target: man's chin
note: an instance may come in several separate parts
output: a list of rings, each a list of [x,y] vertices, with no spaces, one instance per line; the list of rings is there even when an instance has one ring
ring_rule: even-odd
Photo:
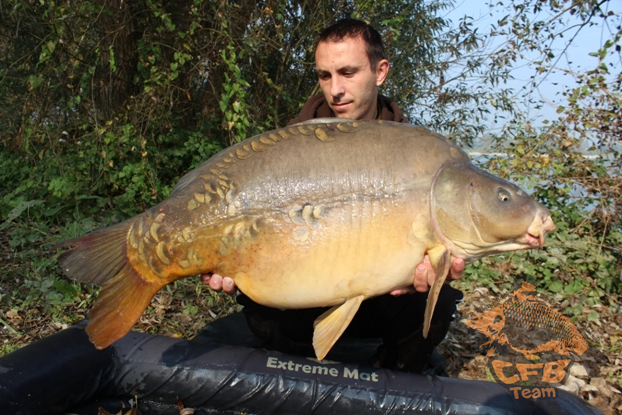
[[[336,106],[332,106],[332,109],[335,114],[338,118],[352,118],[352,116],[351,105],[347,105],[343,107]]]
[[[339,112],[340,111],[334,111],[337,118],[355,119],[353,118],[355,118],[351,112],[347,111],[343,111]]]

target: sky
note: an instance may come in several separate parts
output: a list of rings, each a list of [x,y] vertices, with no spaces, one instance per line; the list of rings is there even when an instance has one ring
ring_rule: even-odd
[[[565,101],[561,93],[565,86],[575,86],[575,81],[571,76],[563,75],[561,71],[552,71],[535,90],[530,85],[530,77],[535,73],[534,68],[527,60],[516,65],[512,72],[515,79],[509,84],[519,95],[527,92],[532,98],[541,100],[545,103],[540,109],[533,106],[523,108],[528,114],[528,118],[535,121],[534,125],[542,125],[542,121],[546,119],[557,119],[556,108]],[[582,29],[581,33],[568,46],[568,42],[572,36],[567,36],[553,45],[557,56],[561,57],[558,62],[559,67],[582,72],[595,66],[597,62],[597,58],[589,56],[589,53],[597,51],[607,37],[608,29],[601,26],[595,26]],[[492,25],[508,13],[499,7],[491,11],[488,5],[491,0],[456,0],[455,9],[447,13],[446,17],[450,19],[457,25],[461,17],[468,15],[475,20],[474,24],[482,33],[487,33]],[[618,16],[622,15],[622,0],[610,0],[606,6]],[[622,71],[619,60],[616,64],[618,73]],[[496,130],[501,126],[490,125],[491,130]],[[572,27],[573,20],[566,20],[567,25]],[[568,47],[565,55],[561,53],[562,49]],[[509,0],[502,0],[503,3],[509,3]]]

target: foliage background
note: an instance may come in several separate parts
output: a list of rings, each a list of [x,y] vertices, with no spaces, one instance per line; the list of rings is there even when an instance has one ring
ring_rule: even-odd
[[[0,238],[2,260],[0,266],[0,322],[3,326],[0,355],[48,333],[31,328],[40,323],[61,327],[83,318],[97,290],[68,281],[60,274],[52,244],[131,216],[166,198],[176,179],[218,150],[254,134],[286,124],[310,95],[318,91],[313,65],[314,39],[321,29],[338,18],[350,16],[366,20],[383,33],[393,70],[383,92],[400,102],[411,121],[443,133],[466,147],[486,130],[486,123],[502,114],[511,121],[494,137],[496,149],[508,155],[488,161],[487,169],[522,184],[553,211],[557,227],[546,250],[505,255],[484,259],[469,267],[460,285],[466,291],[482,285],[498,293],[508,292],[521,279],[554,296],[568,316],[601,324],[602,310],[618,310],[622,284],[620,150],[621,124],[620,16],[607,1],[547,1],[521,0],[495,3],[508,14],[484,34],[475,29],[474,20],[467,16],[452,24],[444,16],[454,6],[452,1],[326,1],[268,0],[259,2],[167,0],[7,0],[0,5]],[[576,82],[565,89],[566,104],[558,109],[558,117],[537,126],[522,113],[520,102],[507,84],[512,63],[535,53],[533,84],[537,84],[559,61],[551,45],[566,36],[568,44],[581,38],[567,33],[591,25],[602,25],[605,35],[592,51],[597,63],[584,73],[571,74]],[[143,329],[190,336],[209,319],[236,309],[231,299],[206,291],[197,281],[177,283],[156,298]],[[203,320],[179,320],[163,329],[166,313],[181,309],[181,316],[196,316],[203,308],[210,310]],[[591,338],[592,345],[622,350],[620,337],[605,339]],[[609,157],[584,158],[587,148]],[[503,45],[491,52],[490,42]]]

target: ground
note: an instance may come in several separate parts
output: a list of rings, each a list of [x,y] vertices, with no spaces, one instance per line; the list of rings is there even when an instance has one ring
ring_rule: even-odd
[[[579,361],[571,367],[570,374],[563,388],[580,396],[607,415],[622,413],[622,395],[620,385],[622,374],[622,353],[620,341],[622,334],[622,316],[614,309],[602,306],[599,310],[599,318],[594,320],[580,319],[575,323],[578,330],[588,342],[589,346],[588,350],[578,357]],[[465,321],[482,312],[490,310],[498,304],[497,297],[501,302],[507,297],[492,295],[487,288],[480,288],[465,292],[465,300],[461,305],[456,320],[446,339],[439,347],[439,351],[446,359],[446,369],[450,377],[495,381],[488,368],[487,348],[479,347],[490,339],[466,326]],[[554,304],[539,296],[538,300],[543,302],[554,310],[560,306]]]
[[[620,391],[622,371],[622,315],[611,305],[600,307],[598,319],[578,319],[575,324],[580,333],[587,339],[590,347],[580,358],[582,363],[573,366],[565,388],[579,395],[607,415],[622,413],[622,395]],[[230,296],[211,292],[200,284],[198,278],[181,281],[157,294],[148,310],[141,318],[135,329],[143,331],[177,337],[191,338],[206,324],[214,319],[236,311],[238,307]],[[502,294],[493,295],[487,288],[472,289],[459,285],[465,293],[465,300],[447,337],[437,351],[446,358],[446,370],[450,377],[494,381],[487,364],[486,349],[479,347],[489,339],[465,325],[465,321],[477,314],[491,309],[507,297]],[[84,302],[63,307],[64,311],[61,315],[50,312],[51,308],[46,306],[3,309],[0,315],[0,340],[3,353],[7,353],[19,347],[57,332],[82,319],[91,302],[86,297]],[[10,293],[9,280],[0,280],[0,294]],[[538,298],[555,310],[561,305],[548,302],[546,298]]]

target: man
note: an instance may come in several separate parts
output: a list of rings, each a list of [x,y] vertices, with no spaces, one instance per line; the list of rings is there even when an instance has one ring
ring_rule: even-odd
[[[389,98],[379,95],[378,88],[384,83],[389,71],[389,61],[385,58],[383,45],[379,33],[363,22],[351,19],[344,19],[326,29],[321,35],[316,47],[316,69],[322,93],[310,98],[301,111],[299,117],[290,121],[288,125],[308,120],[313,118],[334,117],[363,120],[370,119],[386,119],[399,122],[407,122],[400,108]]]
[[[306,102],[297,118],[290,120],[289,125],[315,118],[330,117],[348,118],[361,120],[380,119],[401,122],[408,122],[398,105],[390,99],[379,94],[378,89],[384,83],[390,68],[379,33],[364,22],[352,19],[343,19],[325,29],[320,35],[315,52],[316,69],[322,93],[312,97]],[[367,362],[375,366],[417,372],[423,371],[435,347],[444,338],[455,310],[455,303],[462,298],[462,293],[446,285],[442,290],[430,333],[425,340],[422,335],[423,316],[428,289],[434,282],[435,274],[426,255],[423,263],[417,266],[411,289],[399,289],[387,295],[364,301],[343,337],[381,337],[384,345]],[[310,354],[313,322],[326,308],[281,311],[262,306],[253,302],[241,293],[237,301],[242,304],[250,327],[266,347],[294,354]],[[232,278],[215,275],[204,275],[201,279],[213,289],[233,293],[236,289]],[[460,277],[464,268],[463,259],[454,259],[449,278],[456,279]]]

